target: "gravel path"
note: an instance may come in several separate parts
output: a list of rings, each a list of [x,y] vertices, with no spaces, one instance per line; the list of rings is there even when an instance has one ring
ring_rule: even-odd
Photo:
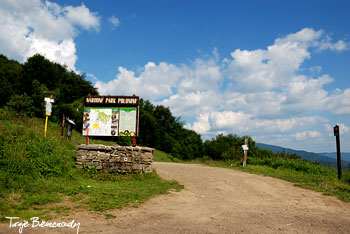
[[[138,208],[127,208],[120,210],[116,209],[109,212],[117,218],[106,220],[105,216],[86,211],[75,213],[68,217],[62,217],[58,222],[75,220],[80,223],[79,233],[184,233],[318,233],[350,233],[350,204],[340,201],[333,197],[324,196],[319,193],[293,186],[291,183],[277,179],[233,170],[193,164],[167,163],[153,163],[159,175],[168,180],[177,180],[186,187],[182,191],[154,197]],[[26,227],[22,233],[77,233],[77,229],[62,228],[50,229]],[[17,228],[8,228],[8,224],[1,224],[0,233],[19,233]]]

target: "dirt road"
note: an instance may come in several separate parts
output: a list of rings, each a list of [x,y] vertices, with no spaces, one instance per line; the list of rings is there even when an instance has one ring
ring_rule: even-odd
[[[278,179],[256,175],[228,169],[209,167],[201,165],[165,163],[154,163],[157,172],[165,179],[174,179],[185,185],[185,189],[179,192],[154,197],[138,208],[128,208],[110,211],[116,218],[107,220],[104,216],[89,212],[79,212],[63,218],[57,222],[75,220],[80,223],[79,233],[210,233],[331,233],[350,233],[350,204],[342,202],[332,197],[323,196],[319,193],[295,187],[290,183]],[[29,228],[24,228],[23,233],[76,233],[77,229],[59,228],[49,230]],[[18,233],[18,229],[10,228],[1,225],[1,230],[5,233]]]

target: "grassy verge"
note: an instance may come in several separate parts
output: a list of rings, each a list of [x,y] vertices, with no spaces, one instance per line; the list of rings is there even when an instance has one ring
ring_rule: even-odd
[[[166,193],[170,190],[180,190],[183,186],[174,181],[166,181],[161,179],[155,171],[148,174],[119,175],[101,174],[91,170],[75,169],[76,145],[86,141],[78,132],[73,132],[72,141],[61,141],[60,136],[60,127],[56,124],[49,122],[47,137],[43,138],[44,124],[43,119],[11,118],[0,113],[0,220],[5,220],[5,216],[16,216],[27,220],[35,216],[45,219],[49,219],[56,216],[67,215],[71,210],[79,208],[97,211],[106,212],[110,209],[119,208],[126,206],[137,206],[154,195]],[[96,141],[92,139],[92,143],[114,144],[112,142]],[[111,218],[107,214],[105,218]]]
[[[179,159],[175,157],[174,157],[171,155],[159,150],[155,150],[154,153],[154,161],[159,162],[184,162]]]

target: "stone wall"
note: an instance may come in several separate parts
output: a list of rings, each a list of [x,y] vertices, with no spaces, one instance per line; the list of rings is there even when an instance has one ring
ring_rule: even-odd
[[[154,149],[145,147],[120,146],[118,145],[112,146],[108,146],[97,144],[93,144],[87,145],[83,144],[77,146],[78,150],[77,154],[77,168],[83,168],[84,163],[90,167],[95,167],[99,171],[110,173],[147,173],[152,172],[153,168],[152,165],[153,157],[153,153]]]

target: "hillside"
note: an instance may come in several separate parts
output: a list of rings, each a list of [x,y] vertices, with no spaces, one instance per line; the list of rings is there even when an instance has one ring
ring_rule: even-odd
[[[284,152],[297,155],[304,159],[308,160],[312,162],[315,161],[320,163],[325,166],[330,167],[332,167],[337,168],[336,153],[323,153],[321,154],[310,152],[300,150],[296,150],[273,145],[271,145],[260,143],[256,143],[257,148],[265,149],[269,150],[275,153]],[[342,153],[342,167],[343,169],[347,169],[350,162],[350,153]]]
[[[116,175],[97,173],[96,169],[87,167],[76,169],[76,145],[84,143],[84,139],[79,132],[73,131],[71,142],[60,139],[61,128],[58,124],[49,122],[47,137],[43,137],[44,125],[44,120],[37,118],[18,117],[13,113],[0,109],[0,220],[5,220],[5,217],[19,217],[28,219],[35,216],[39,216],[45,219],[51,219],[58,215],[67,215],[73,207],[62,205],[57,205],[57,203],[73,202],[75,207],[103,212],[112,209],[130,205],[136,206],[156,194],[163,194],[172,189],[178,189],[182,187],[176,182],[163,180],[154,172],[147,174],[125,175]],[[91,143],[114,144],[109,142],[92,140]]]

